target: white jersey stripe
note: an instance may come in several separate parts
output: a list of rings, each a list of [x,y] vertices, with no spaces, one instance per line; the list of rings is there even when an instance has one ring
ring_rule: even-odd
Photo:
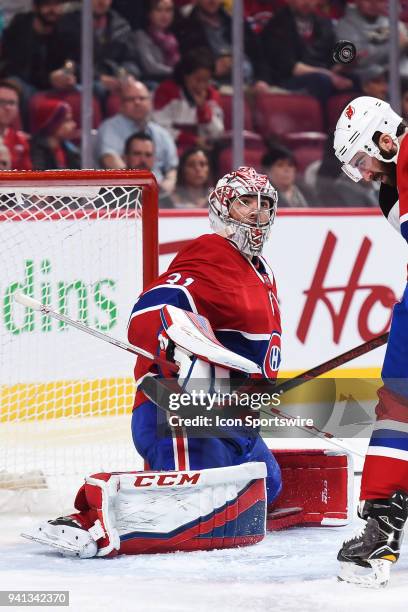
[[[239,330],[229,329],[225,328],[214,330],[217,332],[229,332],[238,333],[242,335],[244,337],[249,340],[260,341],[269,341],[270,337],[270,334],[258,334],[250,333]]]
[[[400,220],[400,224],[401,224],[406,221],[408,220],[408,213],[403,214],[405,215],[401,215]]]
[[[380,456],[386,457],[403,460],[404,461],[408,461],[408,451],[387,447],[377,446],[373,446],[369,445],[367,452],[367,455]]]
[[[375,422],[374,429],[379,430],[385,429],[398,432],[407,433],[408,435],[408,423],[399,422],[394,420],[387,419],[385,420],[379,420]],[[391,437],[393,436],[388,436]]]

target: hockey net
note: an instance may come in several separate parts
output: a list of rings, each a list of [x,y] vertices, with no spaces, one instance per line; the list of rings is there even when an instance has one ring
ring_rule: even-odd
[[[49,171],[34,173],[7,172],[0,175],[1,324],[0,331],[0,511],[43,511],[56,507],[60,511],[71,508],[73,492],[87,473],[141,468],[141,462],[131,441],[130,418],[134,392],[132,373],[134,361],[131,355],[38,312],[16,303],[12,296],[18,290],[85,324],[121,339],[126,339],[126,327],[131,308],[138,294],[157,275],[157,186],[152,175],[146,172],[106,171]]]

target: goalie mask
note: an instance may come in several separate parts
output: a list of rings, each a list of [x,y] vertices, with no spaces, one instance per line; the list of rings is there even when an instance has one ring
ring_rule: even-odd
[[[261,254],[264,244],[268,238],[275,217],[278,197],[277,192],[270,182],[267,176],[259,174],[251,167],[242,167],[226,175],[219,180],[214,190],[209,195],[209,216],[211,226],[214,232],[232,241],[237,247],[241,253],[252,256]],[[256,207],[253,202],[253,196],[256,196]]]
[[[334,135],[334,143],[335,155],[342,163],[342,171],[355,182],[360,181],[363,177],[361,170],[364,170],[364,166],[368,157],[373,157],[382,162],[390,163],[397,160],[399,149],[399,143],[397,137],[397,130],[402,121],[401,117],[393,111],[389,104],[377,98],[366,96],[361,96],[350,102],[343,111],[337,123]],[[374,143],[373,138],[376,132],[389,134],[397,146],[397,152],[391,158],[385,158],[378,146]]]

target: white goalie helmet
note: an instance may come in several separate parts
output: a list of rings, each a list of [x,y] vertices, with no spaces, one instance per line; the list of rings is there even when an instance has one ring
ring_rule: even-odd
[[[278,194],[266,175],[258,174],[253,167],[239,167],[237,170],[225,175],[218,181],[216,186],[209,196],[209,217],[211,226],[214,232],[232,241],[242,253],[252,256],[261,254],[264,244],[268,238],[276,214]],[[239,221],[231,217],[230,212],[236,201],[245,206],[245,203],[240,199],[245,196],[257,196],[257,211],[248,211],[248,216],[244,215]]]
[[[364,158],[373,157],[383,162],[395,162],[398,156],[399,144],[397,137],[397,129],[403,119],[393,111],[388,102],[369,96],[361,96],[350,102],[342,112],[335,129],[334,138],[334,148],[336,157],[342,162],[342,169],[348,177],[357,182],[363,178],[360,169],[364,167]],[[397,146],[397,153],[391,158],[384,158],[379,148],[373,141],[373,137],[376,132],[389,134]]]

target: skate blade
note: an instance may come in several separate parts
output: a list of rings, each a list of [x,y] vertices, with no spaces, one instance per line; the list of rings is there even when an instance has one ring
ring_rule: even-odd
[[[83,558],[90,558],[95,556],[97,551],[97,546],[95,542],[90,540],[90,536],[87,532],[87,540],[80,540],[74,543],[66,540],[62,537],[61,530],[46,523],[39,526],[30,531],[20,534],[22,537],[57,550],[65,556],[71,556]],[[77,535],[82,536],[82,534]]]
[[[352,563],[342,563],[339,573],[337,577],[340,582],[346,582],[350,584],[354,584],[366,588],[384,588],[388,584],[392,562],[387,560],[378,559],[369,561],[372,569],[360,567]]]
[[[55,549],[64,554],[69,554],[73,556],[79,556],[80,552],[77,547],[75,547],[67,543],[63,543],[59,540],[55,540],[51,537],[46,535],[41,536],[30,533],[21,533],[21,537],[22,537],[35,542]]]

